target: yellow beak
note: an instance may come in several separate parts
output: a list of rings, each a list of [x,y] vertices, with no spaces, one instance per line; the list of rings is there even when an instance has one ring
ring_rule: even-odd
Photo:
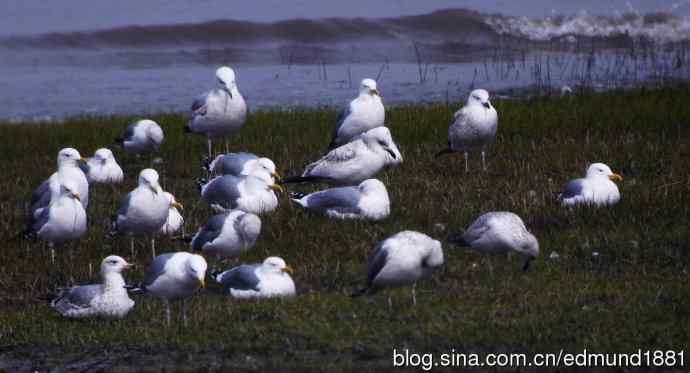
[[[198,281],[201,288],[205,288],[205,279],[203,278],[199,278]]]
[[[609,179],[613,181],[623,181],[623,177],[620,174],[614,173],[613,174],[609,176]]]
[[[78,192],[75,192],[71,194],[75,197],[74,198],[81,202],[80,195]]]
[[[181,211],[185,209],[184,208],[182,204],[178,202],[173,202],[172,205],[172,207],[174,207],[179,210]]]
[[[379,89],[377,89],[370,90],[370,93],[374,95],[381,96],[379,91],[377,90]]]
[[[275,191],[277,191],[281,193],[284,193],[284,189],[279,185],[275,184],[273,184],[269,186],[269,188]]]
[[[273,177],[277,180],[282,180],[282,178],[278,172],[276,171],[274,172],[272,172],[271,175]]]
[[[285,267],[281,269],[281,271],[287,273],[294,274],[294,272],[293,268],[289,266],[285,266]]]

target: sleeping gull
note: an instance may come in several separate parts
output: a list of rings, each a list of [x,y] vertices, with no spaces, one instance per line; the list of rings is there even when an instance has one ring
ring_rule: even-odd
[[[207,136],[208,148],[208,157],[212,159],[212,138],[225,137],[226,145],[226,153],[228,146],[227,137],[242,128],[246,121],[247,106],[237,87],[234,71],[230,67],[224,66],[217,69],[215,74],[217,82],[217,88],[207,92],[195,99],[191,107],[192,117],[185,128],[185,132],[199,133]]]
[[[393,140],[389,128],[382,126],[370,130],[360,135],[353,141],[335,148],[320,159],[308,165],[301,176],[285,178],[284,183],[301,182],[323,182],[333,185],[356,185],[372,177],[385,167],[402,164],[403,159],[401,154]]]
[[[151,242],[152,254],[155,258],[155,242],[152,236],[160,230],[166,222],[171,204],[170,200],[165,196],[164,192],[159,184],[159,177],[157,172],[152,169],[145,169],[140,172],[139,177],[138,186],[125,197],[113,221],[113,230],[110,235],[122,234],[137,235],[148,234],[152,235]],[[131,242],[132,255],[134,258],[134,240],[132,237]]]
[[[292,267],[287,266],[284,260],[279,257],[269,257],[259,264],[247,264],[236,267],[221,273],[215,276],[215,280],[224,287],[233,298],[240,299],[258,299],[278,297],[294,297],[296,292],[294,282],[290,275],[293,271]]]
[[[209,255],[221,260],[235,258],[253,247],[260,233],[262,224],[260,219],[257,215],[238,210],[232,210],[227,212],[212,216],[205,225],[203,225],[193,237],[191,241],[191,246],[194,251],[202,251],[205,255]]]
[[[202,196],[215,211],[223,211],[229,209],[237,209],[258,215],[275,210],[278,205],[278,199],[274,191],[282,192],[284,190],[278,185],[274,184],[273,178],[267,171],[249,176],[240,176],[226,175],[217,177],[204,184],[200,181],[201,193]]]
[[[84,173],[78,164],[85,161],[77,150],[73,148],[65,148],[59,151],[57,159],[58,170],[54,173],[37,188],[32,192],[30,210],[32,215],[29,220],[32,222],[40,212],[39,210],[48,206],[51,201],[51,196],[58,196],[60,191],[58,189],[61,182],[68,179],[73,180],[77,185],[77,191],[80,196],[80,201],[85,208],[88,208],[89,196],[89,183]],[[51,191],[51,185],[56,189]]]
[[[358,135],[376,127],[383,126],[385,119],[385,110],[377,86],[376,81],[372,79],[363,79],[360,85],[358,97],[351,101],[346,109],[339,114],[331,143],[329,146],[329,150],[349,142]]]
[[[491,104],[488,91],[481,89],[477,89],[470,93],[467,103],[459,110],[454,115],[454,121],[449,128],[449,136],[448,147],[436,154],[436,157],[444,154],[456,152],[464,152],[465,160],[465,170],[469,173],[468,156],[468,152],[480,149],[481,153],[483,170],[487,170],[485,158],[485,148],[495,140],[498,122],[498,117],[496,109]]]
[[[51,301],[51,307],[63,316],[70,318],[86,318],[99,317],[111,319],[123,319],[134,306],[135,302],[130,298],[125,287],[125,282],[121,272],[133,266],[119,256],[108,256],[102,261],[101,268],[102,284],[96,284],[77,286],[62,290],[58,296]]]
[[[622,176],[613,172],[608,165],[601,163],[594,163],[588,167],[585,178],[577,179],[569,181],[565,186],[563,192],[559,195],[559,199],[564,206],[569,206],[581,204],[586,204],[598,206],[611,205],[619,202],[620,198],[620,193],[618,188],[614,181],[622,181]]]
[[[167,198],[170,204],[168,215],[166,221],[159,231],[161,234],[171,236],[181,229],[184,223],[184,219],[180,213],[183,209],[183,205],[176,201],[175,197],[169,192],[164,192],[165,197]]]
[[[367,282],[365,288],[352,295],[357,296],[365,294],[371,295],[383,288],[391,288],[412,285],[411,293],[413,306],[416,303],[416,282],[431,275],[431,273],[442,265],[444,261],[444,256],[441,243],[424,234],[413,231],[402,231],[380,242],[369,256]],[[388,300],[389,309],[393,308],[390,294]]]
[[[118,184],[122,182],[124,177],[123,171],[115,159],[112,151],[106,148],[99,148],[94,154],[94,156],[88,159],[86,165],[86,174],[88,181],[92,183],[109,184]]]
[[[463,233],[452,235],[448,241],[469,247],[474,250],[484,254],[507,254],[513,252],[526,256],[526,261],[522,269],[527,271],[531,260],[535,259],[539,253],[539,243],[535,236],[528,231],[522,219],[516,214],[509,212],[489,212],[482,215],[478,218]]]
[[[390,213],[390,203],[386,187],[382,182],[376,179],[368,179],[356,186],[332,188],[305,195],[295,194],[292,199],[294,202],[307,209],[323,213],[332,218],[343,219],[362,219],[378,221],[387,217]]]
[[[114,140],[118,143],[121,144],[126,152],[138,154],[157,151],[163,142],[164,140],[164,134],[162,129],[157,123],[152,120],[146,119],[142,119],[131,124],[127,127],[123,136]]]
[[[239,153],[231,153],[223,154],[218,156],[208,164],[207,169],[210,172],[219,175],[232,175],[236,176],[247,175],[252,175],[257,173],[266,172],[270,173],[274,179],[281,179],[277,171],[275,163],[271,159],[264,157],[259,157],[255,154],[244,152]]]
[[[147,271],[144,280],[138,287],[132,290],[136,293],[147,293],[162,300],[166,308],[166,322],[169,327],[171,320],[170,301],[182,300],[182,306],[181,310],[184,326],[187,322],[185,299],[193,296],[196,291],[205,286],[205,276],[208,264],[202,256],[184,252],[176,252],[163,254],[155,257]]]

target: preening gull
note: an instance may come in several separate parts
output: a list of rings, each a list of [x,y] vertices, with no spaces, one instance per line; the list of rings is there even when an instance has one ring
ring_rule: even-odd
[[[157,123],[152,120],[146,119],[142,119],[130,124],[122,137],[116,139],[115,141],[123,146],[124,150],[130,153],[141,154],[141,153],[157,151],[163,142],[164,140],[164,133],[162,129]]]
[[[166,221],[159,231],[161,234],[171,236],[181,229],[184,223],[184,219],[180,213],[183,209],[183,205],[176,201],[175,197],[169,192],[164,192],[165,197],[167,198],[170,204],[168,215]]]
[[[305,195],[294,195],[292,200],[304,208],[326,214],[328,217],[340,219],[352,219],[381,220],[387,217],[390,213],[390,203],[386,187],[382,182],[376,179],[369,179],[364,181],[357,186],[332,188]]]
[[[431,273],[442,265],[444,261],[444,256],[441,243],[424,234],[413,231],[402,231],[380,242],[369,256],[368,265],[367,283],[365,288],[352,295],[357,296],[365,294],[370,295],[384,288],[391,288],[412,285],[412,303],[416,305],[416,282],[431,275]],[[389,309],[392,308],[392,302],[389,294],[388,301]]]
[[[185,252],[176,252],[163,254],[155,257],[147,271],[144,280],[138,287],[132,290],[136,293],[147,293],[162,300],[166,308],[166,323],[170,326],[171,318],[170,301],[182,300],[182,314],[183,322],[186,326],[187,321],[185,299],[191,297],[199,289],[205,286],[205,277],[208,264],[202,256]]]
[[[363,79],[360,85],[358,97],[351,101],[346,109],[341,112],[338,117],[336,126],[333,133],[333,137],[328,149],[332,149],[350,141],[358,135],[376,127],[383,126],[385,119],[385,110],[377,86],[376,81],[372,79]]]
[[[92,183],[109,184],[118,184],[123,181],[124,175],[122,170],[118,163],[117,163],[111,150],[106,148],[99,148],[94,154],[94,156],[88,159],[86,165],[86,174],[88,181]]]
[[[444,154],[456,152],[464,152],[465,160],[465,170],[469,173],[468,156],[469,152],[479,149],[481,152],[483,171],[487,170],[485,158],[485,152],[486,146],[492,143],[495,139],[498,122],[498,117],[496,109],[491,104],[488,91],[481,89],[477,89],[470,93],[467,103],[459,110],[454,115],[454,120],[449,129],[449,136],[448,147],[436,154],[437,157]]]
[[[217,211],[222,211],[230,209],[237,209],[258,215],[275,210],[278,205],[278,199],[274,191],[283,192],[283,188],[273,183],[273,177],[269,174],[264,172],[249,176],[240,176],[226,175],[217,177],[204,184],[200,184],[202,197],[206,200],[213,209]]]
[[[73,148],[65,148],[59,151],[57,159],[58,170],[54,173],[46,180],[32,193],[30,210],[32,215],[29,220],[33,222],[36,217],[40,214],[40,209],[47,207],[51,201],[51,196],[59,196],[59,184],[66,180],[73,180],[76,184],[76,190],[79,194],[82,205],[87,209],[89,200],[89,183],[79,164],[85,161],[77,150]],[[51,184],[55,188],[51,191]]]
[[[564,206],[569,206],[581,204],[585,204],[599,206],[610,205],[618,203],[620,199],[620,193],[618,188],[614,181],[623,181],[622,176],[612,171],[608,165],[601,163],[594,163],[588,167],[585,178],[582,178],[569,181],[565,186],[563,192],[559,195],[559,199]]]
[[[209,255],[221,260],[235,258],[255,245],[257,239],[260,233],[262,224],[260,219],[257,215],[238,210],[234,210],[212,216],[205,225],[203,225],[193,237],[191,241],[191,246],[194,251],[202,251],[205,255]]]
[[[522,219],[517,215],[511,212],[489,212],[482,215],[478,218],[462,233],[450,236],[448,241],[469,247],[474,250],[484,254],[504,254],[515,252],[526,257],[526,261],[523,270],[527,270],[531,261],[539,255],[539,244],[537,238],[531,233],[527,229]]]
[[[290,275],[294,270],[287,265],[283,259],[279,257],[268,257],[260,264],[247,264],[236,267],[215,276],[215,280],[224,287],[233,298],[242,299],[257,299],[279,297],[294,297],[296,292],[294,282]]]
[[[266,172],[270,173],[275,178],[280,179],[275,163],[271,159],[264,157],[260,157],[252,153],[243,152],[237,153],[229,153],[219,155],[209,163],[206,167],[209,172],[219,175],[232,175],[236,176],[247,175],[252,175],[257,173]]]
[[[297,177],[287,177],[283,183],[302,182],[323,182],[333,185],[356,185],[372,177],[382,169],[386,167],[401,164],[404,160],[387,127],[381,126],[370,130],[360,135],[353,141],[335,148],[317,161],[308,165],[302,175]]]
[[[229,67],[224,66],[217,69],[215,74],[216,78],[217,88],[207,92],[195,99],[191,107],[192,117],[185,128],[185,132],[199,133],[207,136],[208,146],[208,157],[212,159],[212,139],[222,137],[226,138],[226,153],[228,148],[227,138],[244,126],[246,120],[247,106],[237,87],[234,70]]]
[[[102,284],[84,285],[63,289],[57,297],[51,301],[51,307],[63,316],[70,318],[91,318],[98,317],[112,319],[123,319],[134,306],[135,302],[130,298],[125,287],[125,282],[121,273],[132,266],[126,260],[118,256],[108,256],[102,261],[101,268]]]

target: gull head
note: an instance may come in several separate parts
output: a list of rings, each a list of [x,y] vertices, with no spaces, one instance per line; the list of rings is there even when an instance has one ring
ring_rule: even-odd
[[[278,257],[268,257],[263,261],[262,266],[262,271],[270,273],[285,274],[289,273],[290,274],[294,273],[294,270],[289,266],[286,263],[282,258]]]
[[[123,258],[115,255],[111,255],[102,260],[101,267],[101,274],[114,273],[120,273],[124,270],[131,268],[133,265],[129,263]]]
[[[360,88],[359,93],[360,91],[360,95],[365,95],[380,96],[380,93],[377,88],[377,84],[375,80],[367,78],[361,81]]]
[[[525,236],[523,241],[516,250],[530,258],[536,258],[539,254],[540,250],[539,243],[537,239],[534,235],[529,232],[525,232]]]
[[[607,178],[613,181],[621,181],[623,180],[622,176],[616,173],[612,172],[609,166],[603,163],[594,163],[589,166],[587,170],[586,178]]]
[[[95,160],[96,160],[102,164],[104,164],[108,161],[110,160],[114,160],[114,157],[112,151],[106,148],[99,148],[94,154],[94,156]]]
[[[147,187],[155,194],[160,194],[163,192],[161,187],[159,184],[159,176],[157,172],[153,169],[145,169],[140,172],[139,177],[139,186],[143,186]]]
[[[424,260],[424,266],[432,268],[437,268],[441,266],[444,262],[444,258],[442,246],[440,241],[436,240],[431,240],[430,250]]]
[[[362,194],[375,194],[386,193],[387,195],[387,190],[385,186],[382,182],[377,179],[366,179],[357,186]]]
[[[226,66],[222,66],[216,70],[216,78],[219,88],[227,92],[232,99],[232,92],[235,88],[236,90],[235,74],[232,68]]]
[[[248,169],[247,173],[251,175],[256,174],[261,174],[265,175],[267,173],[274,179],[280,180],[281,178],[278,172],[277,172],[275,163],[271,159],[264,157],[248,161],[247,168]]]
[[[61,183],[60,188],[60,195],[75,199],[78,201],[81,201],[81,197],[78,191],[79,189],[77,183],[70,179],[68,179]]]
[[[176,201],[175,196],[168,192],[164,192],[164,195],[169,202],[170,204],[170,208],[173,209],[173,208],[182,211],[184,208],[182,204]]]
[[[468,98],[468,105],[480,105],[487,109],[491,108],[490,96],[487,90],[481,89],[476,89],[471,92]]]
[[[197,282],[200,287],[205,287],[205,279],[207,267],[207,262],[203,257],[199,255],[193,254],[187,259],[186,266],[186,274],[192,279]]]
[[[72,165],[77,166],[79,162],[84,162],[86,161],[75,148],[65,148],[59,151],[58,156],[57,162],[59,167],[63,165]]]
[[[367,146],[372,149],[385,152],[388,164],[399,164],[403,162],[402,156],[397,146],[393,140],[389,128],[382,126],[370,130],[364,133],[362,137]]]

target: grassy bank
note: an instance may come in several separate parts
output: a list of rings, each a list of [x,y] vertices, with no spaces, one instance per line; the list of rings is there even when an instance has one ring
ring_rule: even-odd
[[[59,318],[44,302],[35,299],[72,279],[78,284],[98,280],[95,269],[106,254],[114,253],[129,257],[129,239],[103,240],[119,199],[136,185],[136,174],[149,160],[115,153],[125,170],[126,182],[113,193],[110,188],[92,187],[88,236],[75,244],[72,261],[65,248],[51,268],[47,249],[41,242],[14,241],[10,238],[24,227],[25,204],[32,189],[54,170],[57,150],[71,145],[87,156],[119,135],[132,118],[84,118],[50,126],[0,126],[0,369],[37,369],[66,364],[102,364],[91,366],[143,368],[176,364],[191,368],[212,362],[216,366],[255,368],[390,366],[392,348],[408,348],[423,352],[473,351],[477,352],[587,350],[602,352],[686,348],[690,339],[690,305],[688,220],[690,216],[690,88],[684,87],[531,100],[494,102],[499,112],[499,136],[488,155],[489,173],[481,173],[478,154],[471,157],[471,173],[465,174],[461,154],[434,161],[432,155],[446,145],[449,120],[459,105],[392,108],[386,119],[403,154],[404,165],[378,175],[388,187],[392,203],[392,215],[382,223],[335,221],[303,212],[283,197],[278,211],[263,217],[263,230],[256,247],[240,259],[251,263],[278,254],[297,270],[295,277],[299,296],[291,301],[235,302],[210,288],[191,301],[189,327],[163,328],[163,307],[155,298],[139,297],[134,311],[122,322],[74,321]],[[487,259],[445,243],[446,262],[442,269],[418,288],[418,306],[410,307],[407,291],[395,291],[393,313],[388,312],[382,294],[369,299],[350,299],[349,294],[364,281],[366,256],[375,243],[400,230],[413,229],[440,238],[467,225],[481,213],[493,210],[510,210],[520,215],[540,241],[542,253],[526,274],[521,271],[521,260],[492,257],[493,274],[489,274]],[[274,159],[283,174],[295,174],[325,149],[337,112],[329,110],[255,113],[232,143],[232,149],[256,152]],[[176,115],[159,115],[152,118],[163,126],[167,137],[161,153],[164,162],[155,166],[162,175],[162,186],[185,204],[186,232],[194,231],[210,215],[192,180],[202,175],[200,161],[205,141],[181,133],[186,118]],[[625,177],[621,185],[622,202],[612,208],[565,210],[552,197],[567,180],[581,176],[589,162],[603,161]],[[138,268],[125,275],[130,282],[140,280],[151,256],[147,246],[139,240]],[[158,252],[187,249],[180,243],[162,240]]]

